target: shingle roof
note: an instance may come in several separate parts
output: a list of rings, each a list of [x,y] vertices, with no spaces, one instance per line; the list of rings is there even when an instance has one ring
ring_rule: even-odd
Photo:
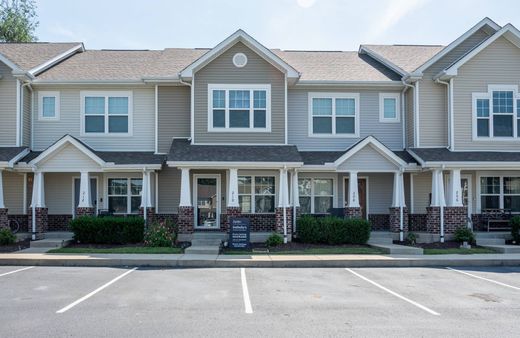
[[[333,163],[348,151],[351,147],[344,151],[305,151],[299,152],[302,158],[305,165],[323,165],[326,163]],[[415,164],[418,162],[406,151],[393,151],[395,154],[407,163]]]
[[[409,73],[414,71],[439,52],[444,48],[444,46],[436,45],[378,45],[364,44],[363,47],[372,51],[391,62],[405,71]]]
[[[0,147],[0,162],[7,162],[11,160],[27,148],[25,147]]]
[[[168,161],[181,162],[217,161],[220,162],[295,162],[300,163],[302,160],[296,146],[286,145],[275,146],[251,145],[191,145],[189,141],[184,139],[175,139],[172,143],[168,156]]]
[[[489,151],[467,152],[453,152],[445,148],[413,148],[412,151],[425,162],[516,162],[520,162],[520,152],[495,152]]]
[[[60,43],[53,43],[40,42],[36,43],[0,43],[0,53],[18,66],[22,70],[27,71],[48,61],[72,48],[81,44],[80,42]]]

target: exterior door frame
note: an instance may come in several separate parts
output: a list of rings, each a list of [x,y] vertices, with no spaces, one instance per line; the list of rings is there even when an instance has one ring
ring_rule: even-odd
[[[221,205],[221,199],[222,201],[221,192],[221,174],[193,174],[193,179],[192,183],[193,191],[192,200],[192,204],[194,207],[194,229],[209,229],[203,226],[199,226],[198,221],[198,210],[197,197],[198,199],[197,192],[197,180],[200,178],[210,178],[216,179],[217,196],[216,217],[217,227],[211,227],[211,229],[220,229]]]
[[[80,176],[73,176],[72,179],[72,215],[74,219],[76,216],[75,194],[75,181],[76,179],[80,179]],[[98,214],[99,206],[99,182],[98,177],[89,177],[90,180],[94,179],[96,182],[96,194],[95,198],[96,200],[95,209],[96,215]]]
[[[472,175],[470,174],[462,174],[461,177],[461,179],[467,179],[468,181],[468,203],[467,207],[468,217],[470,217],[471,219],[473,204],[473,193],[472,188],[473,184],[472,179]]]
[[[366,210],[365,215],[365,219],[369,220],[369,176],[358,176],[358,181],[363,178],[366,182],[365,205]],[[343,179],[343,199],[342,203],[343,207],[347,207],[346,202],[347,201],[346,190],[348,186],[347,181],[348,181],[350,177],[348,176],[344,176]]]

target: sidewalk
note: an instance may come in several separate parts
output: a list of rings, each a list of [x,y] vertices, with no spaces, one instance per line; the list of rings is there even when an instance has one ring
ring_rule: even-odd
[[[177,254],[57,254],[35,253],[9,253],[0,255],[0,265],[35,266],[96,266],[113,267],[126,266],[149,267],[190,268],[270,267],[278,268],[331,267],[435,267],[458,266],[520,266],[520,254],[484,254],[462,255],[426,255],[422,256],[410,255],[242,255],[199,255]]]

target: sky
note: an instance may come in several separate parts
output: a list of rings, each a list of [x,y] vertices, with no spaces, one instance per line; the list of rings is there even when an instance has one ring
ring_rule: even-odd
[[[84,42],[86,49],[161,49],[169,47],[213,47],[240,28],[269,48],[278,48],[288,50],[357,50],[360,44],[448,44],[487,15],[501,26],[510,23],[520,28],[520,0],[359,0],[166,0],[37,0],[37,10],[39,25],[36,32],[39,41],[75,41]]]

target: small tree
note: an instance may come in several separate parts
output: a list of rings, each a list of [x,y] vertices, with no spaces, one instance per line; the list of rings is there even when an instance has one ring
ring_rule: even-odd
[[[39,24],[37,20],[36,5],[34,0],[1,0],[0,5],[0,41],[5,42],[32,42],[37,41],[37,37],[34,34],[35,30]]]

